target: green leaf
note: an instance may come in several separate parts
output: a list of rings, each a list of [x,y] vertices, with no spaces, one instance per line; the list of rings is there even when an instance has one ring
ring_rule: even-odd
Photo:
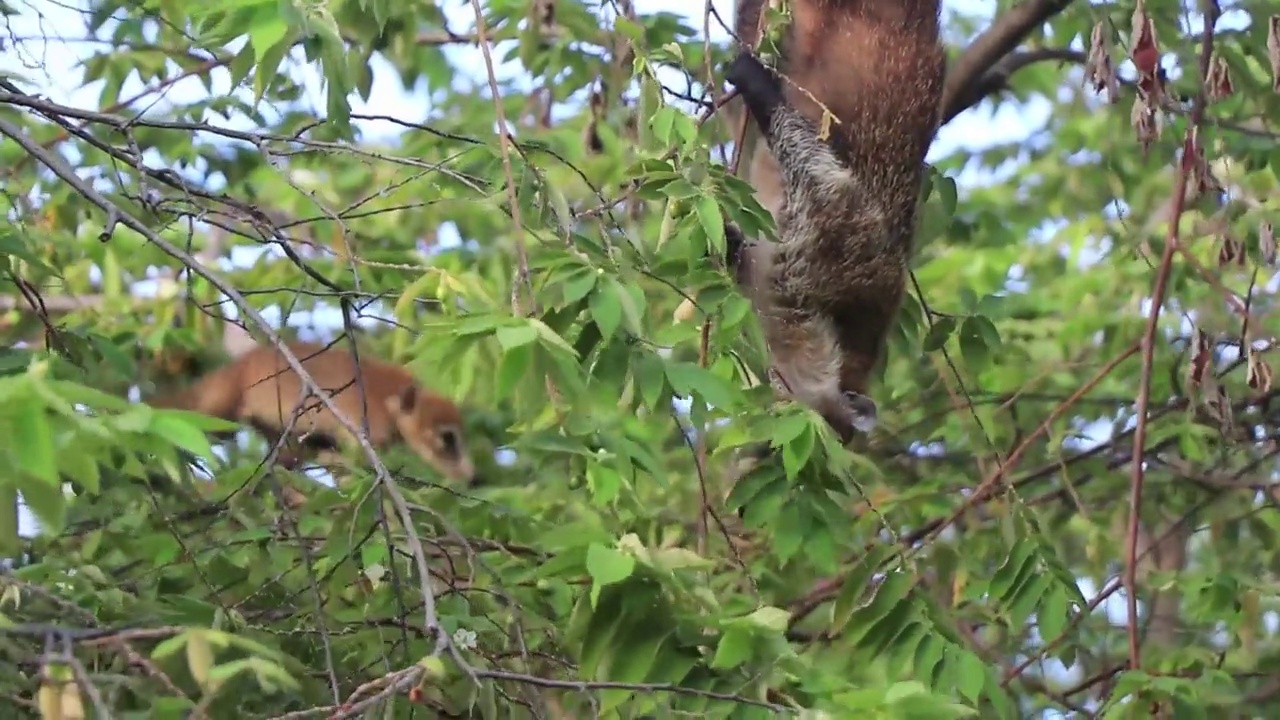
[[[598,543],[593,543],[589,546],[586,558],[586,570],[593,580],[592,595],[592,604],[596,603],[600,589],[605,586],[621,582],[629,577],[635,568],[635,561],[634,557],[611,548],[606,547]]]
[[[60,485],[51,427],[46,416],[45,408],[38,398],[25,393],[20,400],[16,398],[10,401],[7,416],[11,435],[7,443],[14,455],[22,471],[55,487]]]
[[[23,499],[34,515],[40,521],[42,533],[55,536],[61,533],[65,525],[66,498],[60,484],[50,484],[43,482],[21,482],[19,487]]]
[[[895,548],[888,544],[878,544],[870,548],[849,571],[833,606],[831,632],[835,634],[841,633],[858,608],[857,604],[866,593],[874,574],[880,571],[881,565],[895,554]]]
[[[975,316],[969,316],[962,325],[959,338],[961,354],[968,366],[974,370],[984,369],[990,357],[990,353],[983,332],[975,320]]]
[[[632,372],[645,406],[651,410],[659,410],[667,386],[666,365],[661,358],[650,354],[641,354],[634,358],[632,364]]]
[[[539,329],[530,324],[524,324],[497,328],[495,335],[500,345],[504,351],[509,351],[535,342],[539,336]]]
[[[731,669],[740,665],[750,659],[754,642],[754,637],[748,630],[730,627],[721,637],[711,664],[711,669]]]
[[[577,358],[577,352],[565,340],[561,335],[557,333],[540,320],[536,319],[529,320],[530,325],[536,330],[538,336],[549,346],[558,348],[565,351],[573,357]]]
[[[976,703],[979,699],[987,674],[987,668],[985,663],[973,653],[958,649],[956,658],[957,670],[957,689],[969,700]]]
[[[246,44],[230,63],[228,67],[232,88],[239,88],[253,69],[257,55],[252,44]]]
[[[158,412],[173,412],[162,410],[156,410],[147,405],[133,405],[127,410],[116,415],[113,423],[116,429],[124,432],[135,433],[146,432],[151,426],[154,415]]]
[[[202,458],[213,458],[212,448],[205,434],[176,414],[158,410],[151,417],[149,431],[163,438],[174,445]]]
[[[97,494],[100,490],[101,479],[97,459],[100,449],[96,447],[79,447],[72,450],[67,450],[62,453],[60,458],[62,474],[69,480],[75,482],[91,494]]]
[[[934,352],[942,348],[955,329],[956,325],[954,318],[947,316],[937,318],[927,333],[921,345],[922,351],[927,352]]]
[[[7,224],[0,229],[0,256],[8,256],[20,259],[39,268],[47,268],[48,264],[32,252],[30,238],[24,233],[19,231],[15,226]]]
[[[254,71],[253,96],[253,103],[255,107],[260,103],[268,89],[278,77],[278,69],[290,49],[290,43],[282,41],[271,46],[260,54],[255,51],[256,59],[256,67]]]
[[[676,116],[681,113],[672,106],[663,106],[653,114],[649,122],[655,138],[663,145],[670,145]]]
[[[864,637],[902,603],[906,601],[915,583],[914,579],[901,570],[887,572],[884,580],[876,589],[871,602],[853,612],[845,629],[847,639],[856,646],[861,644]]]
[[[684,568],[708,569],[715,566],[715,562],[709,559],[700,556],[692,550],[677,547],[651,549],[650,554],[654,566],[669,571],[673,571]]]
[[[939,173],[934,183],[943,212],[946,216],[951,217],[955,215],[957,203],[957,188],[955,180],[949,176]]]
[[[790,479],[796,478],[807,463],[812,455],[816,440],[816,433],[812,422],[808,422],[802,432],[783,446],[783,461],[784,469]]]
[[[785,562],[796,556],[810,534],[809,524],[801,515],[801,508],[795,504],[787,504],[779,508],[776,516],[770,524],[773,537],[773,552],[781,561]]]
[[[800,413],[791,413],[778,418],[773,425],[773,432],[770,440],[772,447],[777,448],[785,446],[803,433],[812,430],[812,420],[808,414]]]
[[[996,570],[991,578],[988,590],[993,596],[1007,602],[1011,591],[1015,589],[1019,578],[1030,574],[1036,563],[1036,547],[1034,543],[1020,539],[1013,546],[1007,558]]]
[[[285,19],[275,7],[263,7],[255,14],[253,22],[249,30],[250,43],[254,49],[257,58],[264,58],[268,50],[284,39],[289,30],[289,26]]]
[[[0,484],[0,553],[4,553],[4,557],[17,557],[23,552],[23,543],[19,531],[19,517],[18,488],[13,484]],[[0,613],[0,628],[11,626],[10,622]],[[86,558],[90,555],[86,552]]]
[[[778,633],[786,632],[791,615],[788,611],[772,606],[764,606],[749,614],[745,619],[763,628]]]
[[[635,286],[625,286],[616,279],[611,277],[605,281],[622,308],[625,327],[631,334],[639,336],[644,332],[643,324],[646,299],[642,288]]]
[[[648,679],[654,667],[654,662],[666,641],[675,633],[675,628],[671,626],[659,629],[645,622],[634,623],[629,636],[624,642],[619,643],[619,647],[625,649],[611,667],[611,679],[617,682],[632,683],[641,683]]]
[[[674,391],[679,395],[686,396],[695,394],[702,397],[708,404],[720,409],[726,410],[734,408],[737,403],[737,394],[732,386],[709,370],[694,363],[684,362],[669,362],[665,364],[666,376]]]
[[[695,204],[694,209],[707,239],[708,250],[715,257],[724,257],[727,248],[725,234],[724,221],[718,201],[714,195],[708,194],[700,198]]]
[[[588,486],[592,493],[592,498],[598,505],[605,505],[612,502],[617,498],[622,486],[622,479],[617,471],[605,465],[594,463],[587,468],[587,480]]]
[[[1052,588],[1056,587],[1055,578],[1049,573],[1040,572],[1032,574],[1020,584],[1014,593],[1008,608],[1009,622],[1016,627],[1022,627],[1040,602],[1041,598]]]
[[[494,390],[497,399],[506,399],[511,397],[519,383],[528,372],[532,364],[532,357],[533,347],[529,345],[520,345],[506,349],[499,362]]]
[[[571,305],[582,300],[596,287],[598,274],[590,268],[585,267],[562,281],[562,289],[565,305]]]
[[[597,287],[597,291],[591,294],[589,302],[592,317],[600,328],[601,336],[605,339],[612,338],[622,320],[622,307],[614,288],[606,284]]]
[[[973,315],[970,319],[981,336],[989,349],[994,351],[1000,348],[1002,344],[1002,340],[998,330],[992,321],[987,317],[983,315]]]
[[[15,375],[25,371],[30,365],[34,355],[30,350],[18,348],[0,348],[0,377]]]

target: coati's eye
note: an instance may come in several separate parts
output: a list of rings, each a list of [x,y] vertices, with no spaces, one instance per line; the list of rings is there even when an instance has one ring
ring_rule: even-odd
[[[444,430],[439,433],[439,438],[446,454],[453,456],[458,455],[458,438],[457,433],[453,430]]]

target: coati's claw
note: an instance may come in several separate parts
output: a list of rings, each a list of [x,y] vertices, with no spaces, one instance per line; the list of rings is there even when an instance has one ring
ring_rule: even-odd
[[[849,391],[844,393],[845,400],[851,427],[863,433],[868,433],[877,426],[878,412],[876,403],[869,397],[860,393]]]
[[[790,388],[776,368],[771,366],[767,371],[767,377],[772,388],[779,394],[785,397],[790,397],[792,394]]]
[[[758,102],[766,109],[783,102],[782,84],[779,78],[756,57],[746,51],[740,51],[726,69],[725,79],[748,98],[748,102]]]

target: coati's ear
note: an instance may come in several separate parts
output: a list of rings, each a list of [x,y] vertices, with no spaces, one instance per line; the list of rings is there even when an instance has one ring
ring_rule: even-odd
[[[412,412],[416,403],[417,397],[417,389],[415,385],[411,384],[405,387],[401,392],[399,398],[399,404],[403,412],[408,413]]]
[[[408,414],[412,412],[417,399],[417,389],[415,385],[409,384],[398,393],[390,395],[386,398],[386,405],[389,411],[393,414]]]

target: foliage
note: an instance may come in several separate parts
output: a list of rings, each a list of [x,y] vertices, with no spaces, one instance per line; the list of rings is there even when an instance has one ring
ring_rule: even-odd
[[[46,97],[31,67],[0,72],[0,175],[11,223],[0,232],[8,295],[0,370],[0,492],[9,506],[20,492],[41,530],[19,540],[13,516],[0,529],[14,568],[0,579],[0,696],[31,714],[75,718],[95,707],[123,717],[393,717],[764,716],[806,710],[832,717],[931,718],[990,717],[1258,717],[1277,712],[1276,411],[1268,364],[1274,302],[1276,138],[1265,121],[1280,111],[1280,46],[1260,0],[1227,3],[1209,23],[1173,1],[1000,3],[994,19],[945,14],[955,59],[984,27],[1011,31],[1025,46],[972,71],[950,113],[1048,109],[1032,137],[937,153],[925,193],[915,280],[876,390],[882,429],[842,450],[814,413],[771,398],[757,323],[719,265],[725,217],[752,233],[771,234],[773,220],[728,168],[733,131],[714,114],[706,81],[728,57],[717,21],[633,10],[630,3],[475,1],[447,12],[437,3],[89,0],[79,11],[90,39],[79,81],[100,87],[95,110]],[[338,490],[264,463],[260,438],[210,446],[223,422],[128,401],[215,365],[232,320],[308,333],[345,334],[464,403],[481,485],[453,487],[401,448],[384,454],[391,476],[360,466]],[[424,110],[364,113],[379,68],[392,71]],[[1205,40],[1212,40],[1211,103],[1191,142]],[[10,27],[54,8],[0,3]],[[301,69],[323,78],[319,110],[310,107]],[[277,503],[284,484],[310,497],[297,513]],[[1162,103],[1160,134],[1140,123],[1144,102]],[[1168,77],[1161,97],[1148,77],[1157,56]],[[778,452],[753,464],[741,452],[762,442]],[[671,319],[686,294],[699,306],[690,321]],[[1030,34],[1010,28],[1019,12],[1038,14]],[[200,98],[157,100],[199,81]],[[1193,189],[1213,191],[1173,202],[1188,175]],[[390,138],[361,138],[373,126],[398,130]],[[17,51],[41,43],[8,34]],[[1155,37],[1130,32],[1150,17]],[[1001,172],[957,183],[977,168]]]

